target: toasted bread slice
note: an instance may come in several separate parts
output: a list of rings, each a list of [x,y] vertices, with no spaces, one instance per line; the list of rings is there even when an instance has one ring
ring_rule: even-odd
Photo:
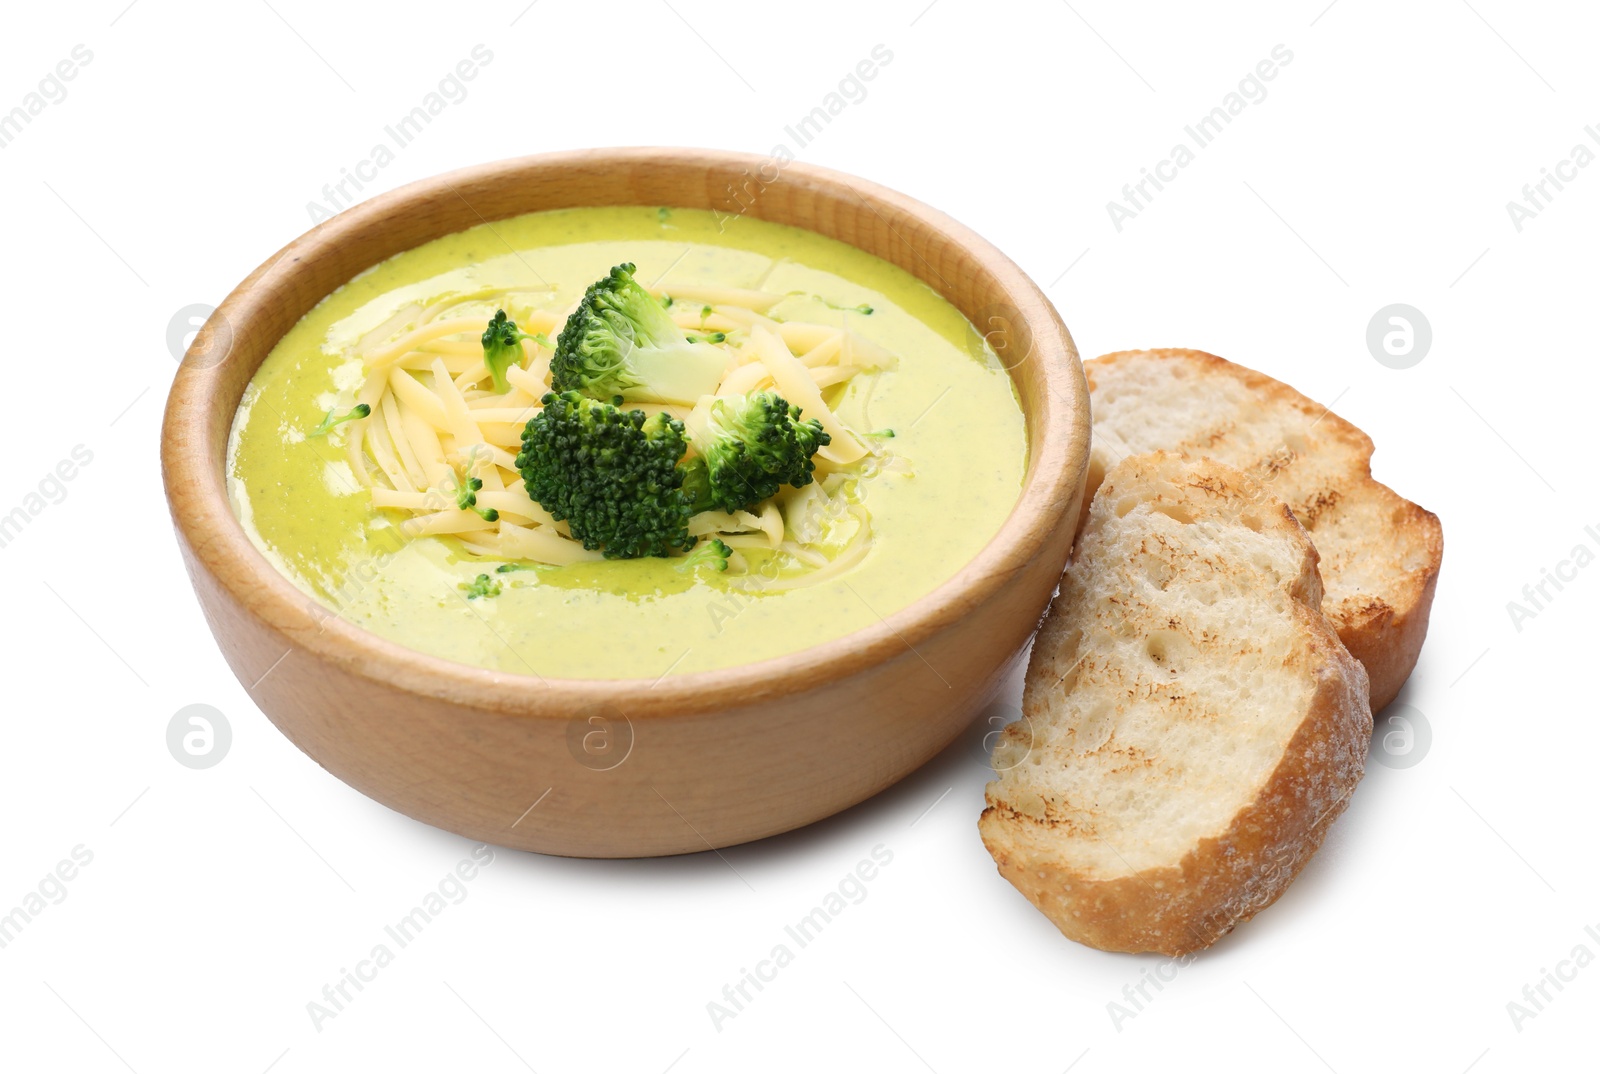
[[[1187,350],[1115,352],[1085,363],[1093,414],[1093,451],[1088,489],[1090,495],[1106,469],[1124,455],[1160,449],[1211,457],[1268,483],[1272,493],[1286,502],[1317,546],[1325,592],[1324,610],[1350,652],[1365,666],[1371,681],[1373,711],[1378,712],[1393,700],[1415,665],[1423,643],[1442,556],[1442,532],[1438,518],[1371,478],[1372,441],[1362,431],[1279,381],[1209,354]]]
[[[979,830],[1001,873],[1070,938],[1101,949],[1181,954],[1207,946],[1276,900],[1313,853],[1362,775],[1372,728],[1367,676],[1324,617],[1316,549],[1287,507],[1251,478],[1212,460],[1153,452],[1126,458],[1103,477],[1075,558],[1035,640],[1025,685],[1023,717],[999,735]]]

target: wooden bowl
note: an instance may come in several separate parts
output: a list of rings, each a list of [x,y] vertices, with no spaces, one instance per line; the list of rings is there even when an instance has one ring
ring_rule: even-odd
[[[864,800],[930,760],[969,724],[1030,638],[1063,569],[1082,502],[1089,448],[1089,398],[1075,346],[1053,306],[1015,264],[970,230],[914,199],[848,175],[803,164],[710,150],[635,148],[568,152],[490,163],[414,183],[323,221],[261,265],[216,310],[188,350],[168,399],[161,447],[166,493],[192,583],[224,657],[256,703],[302,751],[357,790],[411,817],[475,840],[553,854],[594,857],[665,855],[722,847],[794,829]],[[316,303],[363,270],[401,251],[474,225],[539,210],[616,205],[674,206],[745,215],[816,231],[898,265],[932,286],[984,332],[1010,368],[1026,418],[1030,460],[1018,503],[988,546],[935,591],[873,626],[810,649],[748,665],[651,681],[543,679],[489,671],[425,655],[361,630],[301,593],[250,542],[227,503],[223,465],[230,426],[243,390],[272,347]]]

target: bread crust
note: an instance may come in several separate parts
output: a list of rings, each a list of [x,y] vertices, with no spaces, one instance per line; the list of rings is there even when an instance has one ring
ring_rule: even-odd
[[[1001,874],[1071,939],[1110,952],[1154,952],[1177,957],[1209,946],[1276,900],[1315,853],[1362,776],[1372,724],[1366,698],[1356,696],[1365,680],[1360,667],[1336,639],[1326,635],[1313,643],[1319,659],[1325,661],[1313,707],[1260,794],[1219,837],[1205,839],[1176,866],[1148,870],[1109,881],[1082,877],[1068,864],[1031,855],[1010,843],[1004,828],[1034,821],[992,800],[980,818],[980,830]]]
[[[1021,811],[1005,799],[1002,778],[988,785],[979,831],[1001,874],[1071,939],[1103,950],[1181,955],[1209,946],[1276,900],[1315,853],[1362,776],[1372,729],[1368,677],[1361,664],[1348,652],[1322,611],[1316,549],[1291,512],[1247,476],[1208,460],[1191,460],[1209,490],[1248,497],[1276,508],[1271,526],[1302,547],[1302,576],[1287,582],[1293,626],[1304,640],[1303,658],[1316,683],[1301,719],[1273,769],[1255,794],[1219,833],[1199,840],[1179,861],[1106,880],[1075,866],[1061,840],[1052,843],[1052,827],[1066,822]],[[1068,603],[1074,594],[1065,590],[1051,606],[1030,660],[1027,686],[1050,702],[1049,691],[1072,689],[1056,673],[1063,640],[1085,627]],[[1173,456],[1157,453],[1128,459],[1125,468]]]
[[[1394,700],[1417,663],[1424,642],[1443,555],[1442,527],[1439,518],[1371,477],[1372,440],[1364,432],[1328,409],[1274,378],[1203,351],[1167,348],[1109,353],[1084,363],[1092,404],[1098,374],[1119,362],[1146,357],[1185,363],[1203,374],[1235,379],[1266,404],[1300,413],[1318,440],[1339,442],[1357,462],[1344,496],[1376,500],[1389,523],[1385,532],[1372,534],[1369,555],[1414,561],[1381,592],[1344,593],[1338,583],[1339,565],[1325,554],[1322,569],[1328,590],[1323,609],[1349,651],[1365,666],[1371,685],[1371,708],[1377,713]],[[1163,449],[1202,455],[1214,453],[1224,463],[1244,470],[1270,487],[1285,465],[1277,459],[1241,460],[1226,453],[1228,418],[1219,414],[1217,429],[1210,435],[1172,443],[1138,445],[1138,450]],[[1337,497],[1318,495],[1300,503],[1285,497],[1315,543],[1322,514],[1340,509]],[[1088,495],[1092,495],[1107,465],[1103,453],[1092,462]]]

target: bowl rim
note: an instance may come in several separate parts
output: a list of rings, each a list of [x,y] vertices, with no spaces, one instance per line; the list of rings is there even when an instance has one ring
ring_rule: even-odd
[[[258,550],[234,513],[227,492],[226,453],[239,398],[229,399],[222,372],[242,328],[270,304],[299,267],[404,208],[437,196],[542,171],[601,166],[661,166],[751,173],[771,163],[762,155],[686,147],[623,147],[536,154],[475,165],[424,178],[371,198],[311,227],[265,261],[229,294],[197,334],[174,379],[164,413],[161,447],[163,482],[177,534],[195,570],[202,567],[234,601],[287,637],[294,647],[369,679],[419,695],[510,715],[570,717],[575,711],[610,709],[632,719],[723,710],[801,692],[848,678],[910,652],[923,660],[916,647],[995,595],[1048,541],[1081,488],[1089,466],[1089,402],[1077,350],[1061,318],[1040,288],[1013,262],[980,235],[941,212],[898,191],[844,172],[798,161],[784,163],[779,182],[799,181],[830,192],[848,190],[881,217],[884,209],[911,217],[954,242],[992,274],[1029,335],[1029,358],[1044,377],[1036,415],[1022,403],[1027,425],[1039,424],[1017,499],[997,530],[976,554],[931,591],[863,628],[807,648],[725,668],[648,678],[584,679],[492,670],[437,657],[368,631],[309,597]],[[207,357],[216,325],[227,334],[221,359]],[[212,414],[223,406],[228,414],[219,440]],[[939,282],[906,269],[943,296]]]

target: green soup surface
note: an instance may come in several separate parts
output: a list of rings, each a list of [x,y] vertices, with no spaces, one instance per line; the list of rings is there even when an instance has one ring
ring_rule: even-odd
[[[427,654],[508,673],[550,678],[652,678],[754,662],[845,636],[901,609],[952,577],[994,535],[1019,495],[1026,459],[1024,420],[1010,379],[992,350],[958,311],[913,275],[852,247],[804,230],[692,210],[631,207],[543,212],[475,227],[394,256],[337,290],[306,315],[271,351],[242,398],[232,432],[227,463],[231,504],[253,542],[278,569],[317,602],[367,630]],[[364,375],[353,343],[410,303],[497,286],[552,286],[537,303],[562,310],[616,263],[635,261],[640,281],[752,288],[792,295],[769,311],[774,318],[839,324],[898,356],[895,368],[858,375],[827,397],[838,417],[858,433],[893,428],[895,437],[880,441],[898,462],[849,483],[850,498],[871,516],[872,545],[864,559],[835,578],[803,588],[763,593],[759,578],[745,572],[685,572],[667,558],[617,560],[495,573],[497,563],[471,554],[452,537],[398,538],[397,512],[377,511],[346,461],[342,433],[306,438],[330,407],[348,406]],[[484,572],[501,585],[497,596],[469,600],[462,587]]]

